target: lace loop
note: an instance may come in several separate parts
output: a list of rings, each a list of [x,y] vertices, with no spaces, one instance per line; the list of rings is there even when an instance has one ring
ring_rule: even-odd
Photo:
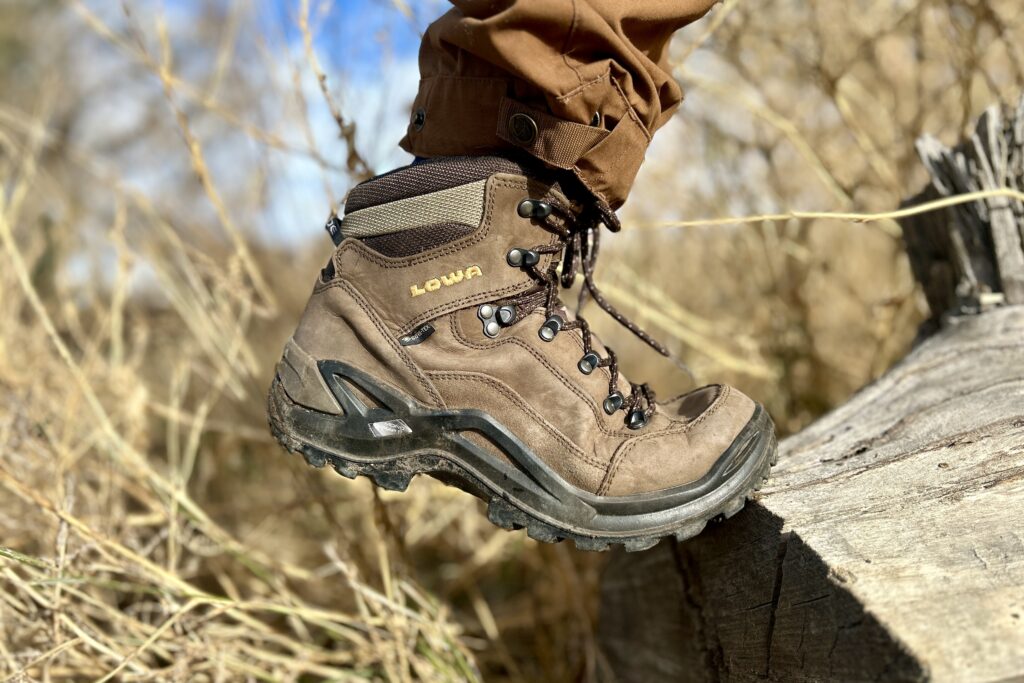
[[[538,287],[516,297],[510,304],[516,307],[516,320],[542,306],[547,319],[552,319],[561,303],[558,298],[558,288],[570,289],[580,271],[584,277],[577,304],[577,312],[582,309],[588,295],[610,316],[662,356],[673,358],[668,349],[614,307],[606,298],[594,282],[594,270],[599,250],[601,224],[614,233],[622,227],[618,218],[607,204],[599,201],[579,213],[553,199],[545,203],[553,209],[544,216],[533,216],[539,225],[560,238],[555,243],[536,246],[530,251],[540,254],[561,254],[559,275],[559,259],[554,259],[549,267],[542,271],[535,264],[525,265],[526,269],[538,282]],[[588,366],[608,368],[610,376],[607,406],[613,397],[619,397],[610,404],[627,414],[626,422],[632,428],[644,427],[656,410],[655,391],[647,384],[630,383],[630,395],[623,398],[618,390],[619,371],[616,353],[605,346],[606,357],[600,359],[593,347],[593,336],[588,322],[577,314],[575,320],[564,322],[560,330],[580,330],[584,347],[584,356],[599,359],[596,364],[588,362]]]

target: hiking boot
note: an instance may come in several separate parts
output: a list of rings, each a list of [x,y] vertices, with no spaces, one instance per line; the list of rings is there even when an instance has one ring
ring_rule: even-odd
[[[584,293],[658,351],[667,351],[611,307],[594,284],[593,270],[601,224],[617,230],[615,214],[598,200],[502,157],[473,157],[423,161],[367,181],[350,191],[343,220],[332,217],[327,227],[338,247],[318,280],[294,337],[287,343],[269,396],[269,421],[276,439],[317,467],[329,464],[345,477],[368,476],[385,489],[404,490],[414,475],[424,472],[483,498],[492,522],[508,529],[526,528],[531,538],[551,542],[572,538],[581,549],[603,550],[614,542],[639,551],[669,535],[683,540],[700,532],[711,518],[733,515],[762,483],[775,456],[775,430],[765,410],[738,391],[722,385],[707,386],[661,404],[647,385],[630,384],[619,371],[616,358],[557,297],[582,272]]]

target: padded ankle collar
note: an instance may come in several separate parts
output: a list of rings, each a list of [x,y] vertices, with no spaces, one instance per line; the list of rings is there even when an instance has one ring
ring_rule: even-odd
[[[529,249],[542,244],[553,244],[557,237],[517,213],[517,206],[525,198],[543,196],[550,188],[517,175],[498,174],[489,178],[479,190],[483,195],[482,212],[478,228],[465,237],[407,258],[389,258],[374,251],[357,239],[345,239],[336,252],[335,261],[338,277],[349,280],[371,303],[395,335],[407,335],[423,323],[463,308],[497,300],[521,293],[536,285],[526,270],[508,265],[507,254],[512,248]],[[537,268],[547,268],[554,256],[543,256]]]

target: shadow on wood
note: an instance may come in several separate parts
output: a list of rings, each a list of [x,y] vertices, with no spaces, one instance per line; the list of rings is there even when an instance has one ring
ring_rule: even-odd
[[[611,562],[604,577],[601,622],[602,645],[620,681],[774,678],[778,680],[1000,680],[1024,673],[1024,538],[1020,529],[1024,503],[1024,307],[1008,307],[965,320],[924,343],[883,378],[802,433],[783,442],[777,475],[747,510],[681,546],[665,543],[640,556],[623,554]]]
[[[617,677],[623,681],[703,681],[716,678],[716,672],[731,671],[766,678],[779,669],[818,679],[918,680],[924,675],[919,664],[843,586],[843,578],[832,576],[828,565],[793,532],[783,532],[783,521],[755,503],[712,532],[713,543],[662,543],[637,563],[622,551],[613,556],[602,589],[602,615],[600,637],[612,661],[631,662]],[[686,606],[663,620],[666,603]],[[658,591],[649,590],[651,583],[660,587]]]

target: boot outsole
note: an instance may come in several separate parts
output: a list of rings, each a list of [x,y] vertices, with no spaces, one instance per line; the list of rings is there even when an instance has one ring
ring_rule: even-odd
[[[680,542],[688,540],[702,532],[708,523],[730,518],[743,509],[747,500],[768,481],[770,469],[777,461],[777,440],[769,417],[760,413],[757,446],[747,446],[747,457],[756,457],[759,462],[753,467],[748,467],[743,481],[734,494],[690,518],[633,535],[620,533],[581,533],[552,523],[512,502],[508,496],[460,464],[458,458],[429,452],[391,453],[373,461],[339,452],[331,452],[310,443],[303,431],[290,422],[286,414],[302,408],[292,404],[276,377],[268,400],[268,422],[273,436],[289,452],[301,454],[310,466],[320,468],[330,465],[337,473],[349,479],[364,476],[384,490],[404,492],[416,475],[425,474],[474,495],[488,504],[487,517],[496,526],[512,531],[525,529],[529,538],[551,544],[571,539],[579,550],[604,551],[615,545],[622,545],[627,552],[643,551],[652,547],[664,538],[673,537]],[[740,467],[732,464],[733,474]]]

